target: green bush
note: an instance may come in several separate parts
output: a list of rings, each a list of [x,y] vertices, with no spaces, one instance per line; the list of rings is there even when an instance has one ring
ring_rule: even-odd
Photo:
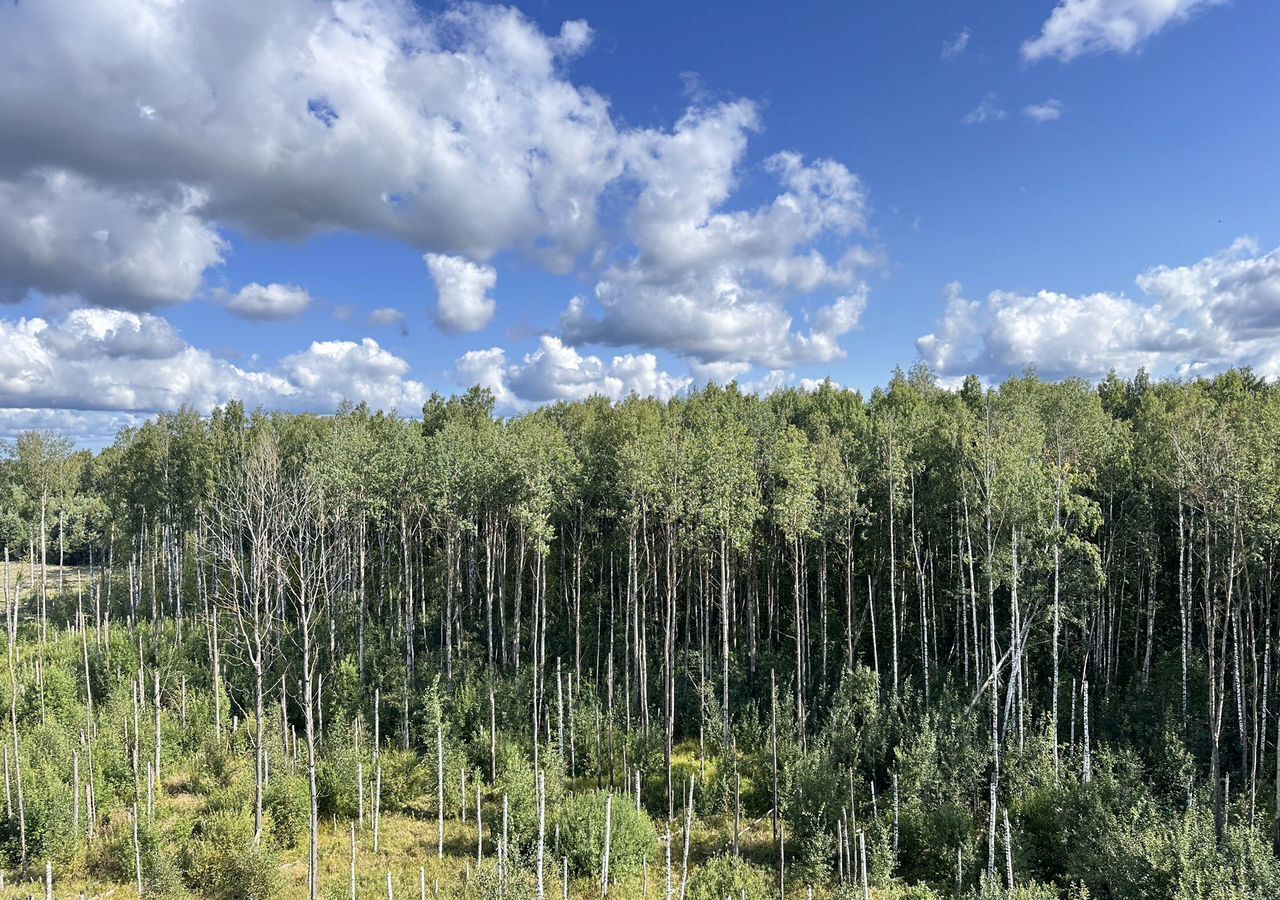
[[[278,894],[279,878],[275,858],[260,846],[254,847],[252,820],[226,811],[211,814],[199,820],[183,844],[180,855],[185,878],[191,888],[204,894],[212,900],[265,900]]]
[[[264,796],[264,809],[269,819],[269,833],[274,843],[280,848],[290,848],[296,845],[300,837],[306,833],[309,824],[310,804],[309,791],[306,780],[299,776],[276,776],[271,779]]]
[[[598,875],[601,871],[606,825],[606,808],[610,794],[602,790],[567,796],[556,810],[555,820],[559,827],[562,854],[567,856],[572,872],[581,875]],[[652,854],[658,843],[655,829],[647,814],[636,809],[633,796],[612,794],[611,814],[610,879],[640,871],[644,859]]]
[[[251,777],[234,781],[224,787],[220,787],[210,792],[205,802],[205,812],[212,813],[242,814],[252,809],[254,794],[254,782]]]
[[[433,799],[430,808],[435,809],[434,800],[437,788],[437,774],[434,751],[430,755],[430,760],[407,751],[384,751],[379,754],[378,764],[381,768],[382,779],[381,809],[385,811],[405,809],[414,799],[429,794]],[[452,783],[448,780],[449,774],[448,764],[450,760],[446,755],[446,781],[445,786],[446,804],[458,795],[459,784],[456,775]],[[371,795],[376,789],[376,768],[366,767],[366,773],[372,773],[374,777],[366,775]],[[471,781],[468,777],[468,792],[474,791]]]
[[[823,747],[797,756],[785,774],[785,814],[787,821],[788,864],[805,883],[815,883],[824,879],[834,866],[836,850],[835,826],[848,793],[847,782]]]
[[[726,854],[714,857],[696,868],[690,877],[687,892],[688,900],[724,900],[729,897],[738,900],[769,900],[775,893],[775,880],[769,871],[764,868]]]
[[[501,799],[505,794],[508,800],[511,844],[518,849],[530,849],[537,841],[537,829],[536,777],[532,766],[515,742],[508,740],[498,740],[498,778],[494,794],[498,804],[495,821],[500,825]],[[550,817],[564,790],[562,758],[552,752],[540,755],[540,763],[544,766],[547,814],[547,836],[550,841],[553,828]]]
[[[490,857],[473,870],[471,879],[465,884],[462,893],[463,900],[532,900],[536,895],[536,884],[534,875],[527,868],[517,864],[509,865],[505,878],[500,878],[495,857]],[[550,896],[559,895],[553,888],[559,881],[559,867],[547,862],[546,894]]]
[[[102,841],[96,844],[96,855],[89,860],[90,868],[98,874],[118,883],[136,884],[135,863],[140,863],[144,893],[148,896],[170,896],[176,894],[181,886],[180,873],[163,843],[162,836],[152,823],[144,820],[138,823],[138,852],[135,858],[132,821],[122,821],[113,826]]]
[[[1216,841],[1211,809],[1197,808],[1175,817],[1160,817],[1152,806],[1117,821],[1105,847],[1098,874],[1099,892],[1121,900],[1146,900],[1159,897],[1202,898],[1217,900],[1280,896],[1280,867],[1267,844],[1247,825],[1229,827],[1221,844]]]
[[[933,889],[925,885],[912,885],[903,889],[898,896],[898,900],[940,900],[940,895],[936,893]]]
[[[353,819],[358,815],[359,803],[356,780],[358,770],[355,754],[349,748],[330,756],[325,756],[318,762],[316,776],[319,813],[322,817],[336,816],[345,819]]]
[[[978,900],[1058,900],[1058,892],[1050,886],[1035,882],[1024,884],[1017,884],[1011,889],[1005,887],[998,877],[988,877],[984,875],[976,893],[969,895]]]
[[[72,832],[72,796],[70,787],[54,768],[56,758],[70,758],[70,750],[62,757],[55,757],[52,743],[32,740],[31,752],[37,755],[35,765],[24,746],[25,763],[22,774],[24,793],[27,856],[29,860],[63,860],[71,852],[76,837]],[[17,815],[0,822],[0,834],[11,865],[16,865],[21,857],[21,834]]]
[[[213,735],[209,735],[198,753],[195,783],[200,789],[207,793],[218,787],[225,787],[230,783],[238,765],[243,761],[232,756],[226,743],[216,740]]]

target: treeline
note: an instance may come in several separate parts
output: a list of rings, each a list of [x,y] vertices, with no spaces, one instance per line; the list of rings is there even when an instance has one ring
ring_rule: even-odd
[[[273,740],[292,747],[309,783],[312,881],[326,761],[352,742],[353,723],[372,731],[373,751],[392,748],[435,765],[447,735],[463,744],[483,783],[496,786],[509,740],[531,765],[637,797],[651,817],[679,825],[694,780],[699,814],[723,818],[726,849],[737,859],[749,818],[767,823],[765,861],[811,883],[861,884],[895,878],[953,891],[1032,879],[1120,896],[1153,896],[1191,882],[1236,885],[1240,897],[1278,882],[1266,839],[1280,843],[1280,702],[1273,679],[1273,604],[1280,533],[1280,389],[1243,370],[1194,381],[1045,382],[1029,374],[986,390],[974,378],[952,391],[916,368],[868,396],[830,386],[759,397],[716,386],[665,403],[639,397],[557,404],[504,421],[484,389],[427,402],[418,420],[348,406],[329,417],[248,412],[233,402],[206,419],[190,412],[159,416],[93,455],[45,432],[23,435],[0,470],[12,763],[23,764],[23,676],[42,693],[39,647],[81,634],[79,747],[93,741],[92,689],[133,691],[134,792],[161,778],[160,725],[149,765],[136,728],[141,703],[188,718],[186,691],[205,691],[207,726],[218,747],[251,722],[253,842],[267,829]],[[20,821],[9,850],[24,865],[33,854]],[[1178,822],[1140,831],[1139,813]],[[124,630],[129,659],[108,658]]]

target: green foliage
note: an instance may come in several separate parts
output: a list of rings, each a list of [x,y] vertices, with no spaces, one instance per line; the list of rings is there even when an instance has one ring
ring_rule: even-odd
[[[807,884],[823,880],[835,864],[836,841],[835,826],[848,794],[847,782],[823,748],[796,755],[787,769],[787,796],[785,812],[788,825],[789,865]]]
[[[90,862],[90,868],[101,876],[122,884],[135,884],[137,867],[141,870],[144,894],[149,897],[165,897],[177,894],[181,886],[181,875],[170,851],[165,845],[163,835],[150,821],[144,819],[138,822],[136,855],[132,820],[115,823],[95,848],[95,853]]]
[[[279,774],[273,777],[269,783],[264,796],[264,809],[268,817],[270,837],[275,845],[282,848],[292,848],[307,831],[309,822],[310,802],[308,785],[304,777]]]
[[[636,809],[634,797],[626,795],[611,795],[603,790],[567,795],[555,810],[555,820],[559,827],[561,852],[569,859],[571,872],[580,875],[600,875],[606,833],[606,805],[610,805],[610,880],[640,871],[643,861],[652,857],[658,845],[657,833],[647,814]]]
[[[355,754],[344,740],[340,748],[323,755],[318,762],[316,774],[319,816],[324,817],[337,816],[347,820],[358,816],[359,804],[357,777],[358,769]]]
[[[695,868],[690,876],[687,892],[688,900],[724,900],[729,897],[738,900],[769,900],[776,894],[776,878],[765,868],[737,858],[730,854],[722,854],[713,857]]]
[[[75,837],[72,832],[72,796],[70,786],[63,779],[58,763],[71,757],[61,735],[46,729],[38,729],[35,740],[31,740],[22,775],[24,790],[27,852],[28,859],[62,861],[71,854]],[[4,819],[0,826],[5,854],[11,867],[16,866],[21,857],[21,836],[17,815]]]
[[[1276,802],[1260,781],[1272,768],[1270,684],[1280,537],[1280,388],[1244,371],[1198,381],[1041,382],[1032,372],[986,389],[975,378],[953,393],[918,366],[869,398],[828,385],[759,398],[729,385],[674,398],[561,404],[498,420],[489,392],[428,401],[420,423],[350,405],[331,418],[225,410],[158,416],[95,457],[41,432],[24,436],[0,461],[0,538],[11,541],[17,612],[13,670],[0,676],[0,708],[14,707],[25,818],[28,863],[132,882],[132,833],[124,814],[142,801],[154,722],[149,678],[161,675],[164,785],[139,837],[150,894],[173,890],[175,849],[191,885],[209,896],[262,896],[288,888],[275,881],[275,852],[295,877],[309,803],[285,734],[300,728],[301,604],[317,601],[313,687],[322,685],[317,783],[322,821],[339,833],[358,814],[357,767],[363,765],[366,814],[377,775],[367,739],[378,702],[382,810],[415,838],[406,853],[420,854],[437,814],[435,729],[444,732],[446,849],[457,856],[479,783],[491,836],[500,829],[502,797],[510,802],[512,876],[504,887],[487,861],[461,891],[482,898],[526,895],[538,821],[533,756],[546,773],[550,881],[562,848],[582,878],[599,875],[605,784],[616,785],[612,872],[629,878],[657,842],[629,792],[637,772],[648,812],[666,814],[667,738],[676,793],[697,776],[691,893],[772,893],[770,873],[723,857],[740,776],[745,852],[753,862],[774,861],[772,683],[777,682],[777,760],[791,884],[834,890],[837,822],[864,831],[870,879],[882,897],[951,896],[958,867],[977,897],[1235,898],[1280,896],[1268,832]],[[1010,817],[1015,890],[985,878],[993,693],[1000,747],[997,805]],[[265,740],[271,774],[262,849],[252,847],[256,675],[266,684]],[[78,750],[97,805],[97,841],[72,828],[72,758]],[[38,540],[75,558],[67,591],[40,596]],[[270,603],[262,673],[253,667],[251,586]],[[248,497],[244,472],[269,450],[274,458],[266,504]],[[1091,781],[1083,780],[1079,680],[1090,678]],[[0,846],[8,869],[23,859],[16,813],[0,821]],[[558,735],[556,691],[573,685],[573,744]],[[1214,823],[1210,758],[1231,801]],[[220,695],[210,675],[212,624],[220,626]],[[532,699],[540,699],[537,748],[529,725]],[[252,522],[266,523],[267,547],[254,545]],[[135,712],[132,691],[142,671],[146,698]],[[496,785],[487,784],[496,722]],[[221,700],[222,735],[213,734],[214,699]],[[896,853],[891,784],[899,785]],[[723,622],[730,625],[728,660],[719,647]]]
[[[994,877],[987,877],[984,873],[978,890],[971,896],[976,900],[1059,900],[1059,894],[1052,886],[1037,883],[1018,883],[1011,889]]]
[[[254,847],[252,822],[244,816],[225,811],[219,811],[200,817],[181,846],[180,857],[185,879],[188,885],[213,900],[266,900],[278,892],[279,875],[275,858],[261,846]]]
[[[1280,867],[1271,850],[1255,831],[1239,826],[1228,828],[1223,843],[1216,842],[1211,813],[1195,808],[1179,817],[1165,818],[1140,811],[1120,817],[1102,848],[1106,890],[1118,900],[1154,900],[1157,896],[1183,900],[1243,900],[1247,898],[1280,896]]]
[[[404,809],[414,800],[429,794],[432,799],[430,806],[434,811],[437,782],[437,774],[434,758],[424,758],[412,752],[383,750],[379,755],[378,764],[381,768],[382,809],[388,811]],[[446,776],[445,791],[447,804],[451,799],[457,804],[461,783],[457,777],[450,781],[450,768],[446,763]],[[376,790],[376,770],[366,764],[366,773],[374,778],[369,782],[371,791]],[[468,793],[473,793],[472,780],[468,778]],[[455,760],[454,772],[461,771]]]
[[[490,858],[472,870],[472,876],[465,884],[461,893],[462,900],[533,900],[536,896],[536,884],[534,876],[526,866],[516,865],[509,866],[504,877],[500,877],[496,859]],[[549,887],[546,893],[550,896],[553,892]],[[558,872],[559,868],[551,867]]]
[[[516,742],[508,740],[499,740],[497,757],[498,777],[494,794],[500,805],[502,796],[507,796],[510,839],[515,846],[527,850],[536,843],[538,818],[536,783],[536,776],[531,763]],[[554,753],[544,752],[539,760],[544,765],[548,835],[552,827],[551,819],[557,804],[564,793],[563,761]]]

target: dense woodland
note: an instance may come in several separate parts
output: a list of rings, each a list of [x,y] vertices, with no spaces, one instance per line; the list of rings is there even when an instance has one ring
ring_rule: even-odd
[[[717,386],[669,401],[588,399],[498,419],[487,391],[430,400],[417,418],[346,407],[332,416],[250,413],[234,402],[210,415],[162,414],[95,455],[52,433],[23,434],[0,463],[0,530],[6,622],[3,859],[8,892],[217,897],[653,897],[668,900],[799,897],[1239,898],[1280,896],[1280,701],[1273,669],[1280,517],[1280,388],[1241,370],[1198,381],[1043,381],[1029,374],[986,389],[973,379],[951,391],[917,368],[868,396],[828,386],[760,397]]]

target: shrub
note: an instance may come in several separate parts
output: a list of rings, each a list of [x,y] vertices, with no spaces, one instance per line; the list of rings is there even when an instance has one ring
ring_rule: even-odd
[[[31,860],[64,859],[74,846],[75,836],[72,832],[72,802],[71,789],[54,769],[52,743],[42,747],[33,739],[32,752],[42,754],[35,762],[29,757],[25,762],[23,771],[27,856]],[[21,858],[21,836],[17,815],[0,822],[0,832],[3,836],[5,850],[12,865]]]
[[[940,895],[936,893],[933,889],[925,885],[920,884],[905,887],[898,896],[898,900],[940,900]]]
[[[205,811],[209,813],[217,813],[242,814],[246,811],[252,809],[254,793],[254,782],[251,778],[234,781],[226,786],[217,788],[210,793],[205,802]]]
[[[1004,886],[998,877],[988,877],[984,874],[979,888],[975,894],[971,895],[978,900],[1058,900],[1058,892],[1051,886],[1036,882],[1017,884],[1011,889]]]
[[[276,776],[271,779],[264,796],[264,809],[269,818],[269,833],[274,843],[281,848],[289,848],[295,846],[300,836],[306,832],[309,824],[310,805],[309,792],[306,780],[299,776]]]
[[[317,766],[317,789],[319,812],[322,817],[334,816],[345,819],[355,818],[358,814],[359,802],[356,779],[358,771],[356,756],[353,750],[345,749],[340,752],[320,759]]]
[[[847,792],[846,783],[824,748],[799,755],[786,773],[787,791],[785,814],[788,821],[788,863],[795,866],[798,875],[809,884],[824,879],[834,865],[836,849],[835,829]]]
[[[738,900],[769,900],[774,894],[774,880],[768,870],[729,855],[719,855],[697,867],[690,877],[687,892],[689,900],[724,900],[729,897]]]
[[[214,900],[264,900],[278,893],[278,875],[275,859],[260,846],[254,848],[252,840],[252,821],[230,812],[216,812],[200,820],[184,842],[180,854],[185,877],[189,886]]]
[[[239,760],[232,756],[225,742],[220,742],[212,735],[208,735],[198,753],[195,783],[206,793],[216,787],[225,787],[231,782]]]
[[[404,809],[413,800],[429,793],[434,802],[437,785],[435,754],[431,752],[429,761],[411,752],[403,751],[383,751],[379,756],[382,778],[381,807],[383,811]],[[456,777],[453,782],[446,780],[445,786],[446,804],[452,796],[456,798],[459,789]],[[370,791],[376,790],[376,780],[369,778]],[[448,779],[450,758],[446,755],[446,779]],[[366,767],[366,771],[376,774],[377,769]],[[473,790],[470,778],[468,778],[468,791]],[[436,809],[433,801],[430,809]]]
[[[601,871],[606,825],[606,808],[610,794],[602,790],[568,796],[555,811],[561,842],[561,852],[568,857],[571,870],[580,875],[596,875]],[[657,836],[653,825],[646,813],[635,808],[634,799],[627,795],[612,795],[610,837],[610,877],[626,875],[640,870],[643,860],[649,856],[657,846]]]
[[[176,894],[181,885],[179,872],[163,843],[161,833],[148,821],[138,822],[138,851],[136,859],[133,838],[133,824],[130,819],[114,824],[103,841],[97,844],[97,855],[90,862],[90,867],[100,875],[120,883],[134,884],[136,879],[135,864],[140,863],[144,892],[149,896],[170,896]]]
[[[528,849],[537,842],[537,817],[536,780],[533,768],[516,743],[509,740],[498,740],[498,778],[494,794],[498,802],[497,815],[501,815],[501,797],[505,795],[508,800],[511,843],[518,849]],[[547,831],[549,841],[553,828],[550,818],[564,789],[562,759],[554,753],[544,753],[539,760],[544,765],[546,800],[548,814]]]
[[[531,900],[537,895],[534,877],[527,868],[517,865],[509,865],[505,879],[499,877],[496,859],[490,857],[474,870],[471,878],[465,885],[461,895],[466,900]],[[553,895],[552,885],[558,881],[559,867],[549,866],[554,871],[548,874],[547,894]]]

